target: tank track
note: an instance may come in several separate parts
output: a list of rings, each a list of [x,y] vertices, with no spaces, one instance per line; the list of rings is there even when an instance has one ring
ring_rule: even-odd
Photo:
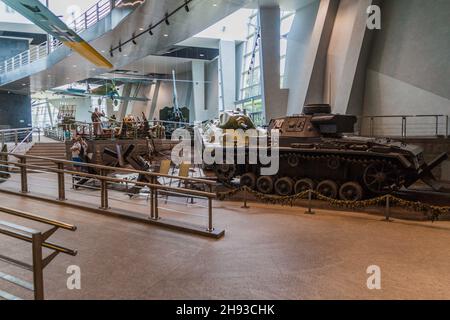
[[[293,177],[288,174],[279,173],[281,174],[271,177],[256,177],[254,172],[242,172],[241,177],[241,185],[245,185],[265,194],[273,194],[281,196],[287,196],[304,191],[306,189],[313,189],[326,196],[333,198],[339,198],[343,200],[360,200],[369,196],[391,193],[401,188],[405,183],[405,176],[402,168],[400,164],[396,159],[382,158],[378,159],[368,156],[345,156],[337,154],[329,155],[325,154],[323,155],[289,152],[280,155],[280,168],[285,164],[294,168],[306,162],[314,162],[323,161],[327,162],[328,169],[337,171],[345,168],[359,166],[364,172],[358,177],[347,180],[343,179],[335,179],[331,178],[327,179],[319,178],[313,174],[306,174],[301,176]],[[295,165],[288,164],[289,159],[295,163],[292,158],[297,159],[298,163]],[[257,181],[263,181],[264,187],[260,187]],[[370,168],[374,173],[372,173],[366,168]]]

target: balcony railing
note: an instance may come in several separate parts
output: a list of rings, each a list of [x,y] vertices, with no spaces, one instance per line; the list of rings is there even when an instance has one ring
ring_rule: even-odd
[[[384,116],[365,116],[359,117],[358,128],[359,135],[374,137],[399,137],[403,138],[426,137],[443,137],[448,138],[450,133],[450,115],[388,115]]]
[[[58,40],[51,36],[50,35],[50,40],[31,48],[30,49],[4,61],[0,62],[0,74],[8,73],[27,65],[45,58],[50,54],[62,46],[62,43]],[[113,8],[119,5],[123,0],[101,0],[85,11],[82,15],[75,19],[67,25],[78,34],[88,29],[110,14]]]

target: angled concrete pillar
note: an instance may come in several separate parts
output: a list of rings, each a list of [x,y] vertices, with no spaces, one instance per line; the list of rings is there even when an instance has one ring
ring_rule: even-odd
[[[149,120],[158,119],[159,119],[159,115],[157,111],[159,111],[157,109],[158,97],[161,85],[161,81],[157,80],[152,87],[151,93],[150,94],[151,100],[150,107],[147,114],[146,115]]]
[[[202,121],[207,120],[207,114],[205,111],[205,61],[192,61],[192,75],[193,87],[192,91],[193,95],[193,100],[194,104],[190,111],[191,118],[191,122],[196,121]]]
[[[267,122],[274,118],[286,115],[286,106],[285,99],[282,98],[282,93],[280,87],[280,10],[279,6],[273,6],[269,7],[259,7],[259,18],[261,30],[260,49],[261,75],[261,80],[262,98],[265,111],[265,117]]]
[[[289,89],[288,109],[287,112],[289,115],[301,113],[304,105],[310,103],[324,103],[323,93],[324,89],[324,67],[326,63],[326,55],[331,32],[333,25],[339,0],[317,0],[310,3],[297,11],[291,31],[288,37],[288,45],[286,63],[286,82]]]
[[[230,41],[220,40],[219,46],[220,50],[220,65],[222,66],[220,74],[221,78],[222,94],[222,102],[225,110],[229,110],[234,108],[234,103],[236,99],[236,58],[236,50],[235,41]]]
[[[142,113],[143,113],[147,116],[148,112],[151,107],[151,102],[150,98],[151,96],[153,84],[148,84],[150,85],[142,85],[137,89],[136,93],[136,97],[141,98],[145,98],[149,99],[148,101],[134,101],[132,108],[131,114],[140,117],[138,118],[142,118]]]
[[[332,107],[334,112],[343,114],[347,113],[356,114],[361,114],[363,104],[365,84],[365,76],[372,34],[377,31],[372,31],[367,28],[367,8],[373,4],[379,4],[379,1],[369,0],[341,0],[339,6],[336,17],[328,51],[326,74],[328,80],[326,83],[325,92]]]
[[[116,117],[121,121],[127,115],[127,111],[129,103],[129,100],[122,100],[120,104],[119,110],[117,113]],[[133,84],[125,84],[121,94],[121,96],[125,97],[129,97],[131,95],[132,85]]]

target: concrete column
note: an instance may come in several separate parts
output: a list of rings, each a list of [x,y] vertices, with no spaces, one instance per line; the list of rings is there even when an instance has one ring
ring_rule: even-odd
[[[259,7],[259,18],[261,30],[260,49],[261,73],[261,80],[262,98],[265,111],[265,115],[267,123],[270,119],[286,115],[286,105],[281,101],[280,78],[280,9],[277,5],[272,7]]]
[[[324,67],[326,60],[326,54],[337,8],[338,0],[317,0],[310,3],[297,11],[291,31],[288,37],[288,46],[286,64],[286,72],[287,86],[290,90],[287,112],[289,115],[301,113],[304,105],[310,103],[324,103],[323,99],[324,73]]]
[[[5,128],[21,128],[31,126],[32,122],[31,109],[31,99],[30,95],[21,95],[0,91],[0,127]]]
[[[192,70],[193,92],[193,100],[194,104],[193,109],[192,107],[190,111],[191,117],[191,122],[196,121],[202,121],[207,120],[207,114],[205,111],[205,61],[192,61]]]
[[[120,104],[119,111],[117,112],[117,116],[116,116],[119,121],[122,121],[125,116],[127,115],[127,111],[129,103],[129,100],[122,100]],[[125,97],[129,97],[131,95],[132,85],[133,84],[125,84],[121,94],[121,96]]]
[[[134,104],[133,104],[131,113],[136,116],[137,116],[142,119],[142,113],[143,113],[147,116],[151,107],[151,100],[147,100],[149,101],[134,101]],[[152,90],[153,84],[148,84],[150,85],[143,85],[137,90],[136,95],[139,98],[147,98],[151,97]]]
[[[236,61],[236,49],[234,41],[230,41],[220,40],[219,46],[220,50],[220,63],[222,67],[220,75],[221,76],[222,94],[222,100],[225,110],[234,109],[234,103],[236,100],[236,67],[235,69]]]
[[[334,112],[343,114],[347,113],[356,114],[361,114],[363,104],[365,85],[365,77],[368,58],[370,51],[371,36],[376,31],[370,31],[367,27],[367,9],[370,5],[379,3],[378,1],[370,0],[361,0],[357,1],[349,0],[341,0],[339,5],[329,46],[328,52],[326,74],[327,80],[325,90],[326,94]]]
[[[146,115],[149,120],[153,120],[154,118],[159,119],[159,116],[157,108],[158,98],[159,93],[161,85],[161,81],[156,81],[152,87],[151,94],[150,92],[151,101],[149,109],[146,114]]]

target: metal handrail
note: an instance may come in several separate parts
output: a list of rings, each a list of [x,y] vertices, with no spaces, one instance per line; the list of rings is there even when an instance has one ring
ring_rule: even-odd
[[[150,189],[150,219],[141,219],[134,216],[133,220],[145,221],[170,228],[194,233],[217,238],[223,236],[224,232],[216,229],[213,226],[212,200],[216,198],[216,194],[212,192],[212,187],[215,183],[214,181],[202,179],[161,174],[158,173],[105,166],[41,157],[25,155],[18,155],[6,153],[0,153],[0,155],[16,156],[20,162],[12,162],[8,160],[0,160],[0,164],[7,165],[12,165],[20,168],[21,193],[26,195],[29,191],[28,186],[28,170],[32,170],[57,174],[58,186],[58,201],[66,203],[65,178],[66,174],[82,178],[100,181],[101,184],[100,207],[101,212],[109,212],[108,184],[118,183],[128,185],[130,180],[106,176],[111,172],[123,172],[142,175],[148,178],[144,182],[135,181],[131,182],[140,189],[146,187]],[[183,222],[171,222],[168,220],[160,220],[158,201],[158,193],[162,190],[165,194],[180,195],[189,198],[197,197],[207,199],[208,203],[208,225],[205,229],[188,224],[183,225]],[[170,185],[160,185],[157,178],[166,178],[183,181],[185,186],[199,184],[209,187],[209,191],[194,190],[186,187],[173,187]],[[44,167],[27,163],[27,159],[37,159],[50,161],[56,164],[58,168]],[[82,167],[94,169],[94,173],[89,173],[66,169],[65,166],[76,167]],[[122,212],[116,212],[110,211],[112,214],[124,216]],[[82,207],[90,210],[93,208],[77,204],[77,207]],[[43,198],[36,196],[32,196],[35,198]],[[126,219],[130,217],[125,214]]]
[[[434,137],[443,136],[447,139],[450,135],[450,116],[442,114],[419,114],[417,115],[412,114],[408,115],[376,115],[362,116],[358,117],[360,121],[362,120],[369,119],[369,136],[375,136],[375,127],[374,123],[375,119],[401,119],[401,138],[408,138],[407,120],[411,118],[435,118],[434,127]],[[440,119],[444,118],[444,124],[440,123]],[[439,129],[444,125],[444,133]],[[361,123],[361,129],[362,129]]]
[[[18,54],[10,58],[0,62],[0,74],[11,72],[21,67],[42,59],[47,57],[51,53],[59,48],[64,44],[50,35],[50,40],[42,43],[28,50]],[[68,24],[68,26],[76,32],[81,33],[97,23],[104,18],[118,5],[123,1],[121,0],[101,0],[89,8],[85,12]]]
[[[23,155],[8,153],[4,153],[0,152],[0,155],[7,156],[13,156],[20,159],[28,159],[43,160],[52,162],[56,164],[61,164],[81,167],[90,168],[98,170],[115,171],[133,174],[132,173],[145,175],[150,177],[159,178],[176,179],[181,180],[186,182],[199,183],[203,183],[211,186],[216,184],[216,182],[208,180],[196,178],[186,177],[181,177],[177,176],[158,173],[124,168],[111,167],[102,165],[87,163],[83,163],[66,160],[62,160],[58,159],[29,155]],[[102,176],[90,175],[94,177],[106,178]],[[15,165],[20,166],[20,163],[14,163]],[[48,168],[52,170],[58,170],[53,168]],[[118,182],[125,182],[125,180],[121,181]]]
[[[30,141],[33,134],[37,132],[38,134],[38,140],[40,143],[41,133],[40,128],[36,128],[28,127],[29,128],[8,129],[0,130],[0,145],[2,149],[7,142],[11,142],[11,136],[16,146],[9,152],[16,153],[19,148],[26,143]],[[19,135],[26,134],[24,138],[19,141]]]
[[[78,227],[62,222],[46,218],[36,215],[22,211],[9,208],[5,207],[0,207],[0,211],[7,214],[26,219],[41,223],[68,230],[72,231],[76,231]]]
[[[78,229],[75,226],[29,213],[8,208],[0,207],[0,212],[2,213],[52,226],[52,228],[44,232],[38,231],[15,224],[7,222],[0,221],[0,234],[19,240],[27,242],[32,244],[32,265],[4,255],[0,255],[0,260],[7,263],[33,272],[33,284],[27,282],[10,275],[1,274],[2,279],[26,289],[33,291],[35,300],[44,300],[44,276],[43,271],[48,264],[60,253],[72,256],[77,256],[77,251],[47,241],[59,228],[71,231]],[[0,290],[0,297],[8,299],[20,299],[12,295]],[[43,258],[43,248],[54,251],[44,258]]]

